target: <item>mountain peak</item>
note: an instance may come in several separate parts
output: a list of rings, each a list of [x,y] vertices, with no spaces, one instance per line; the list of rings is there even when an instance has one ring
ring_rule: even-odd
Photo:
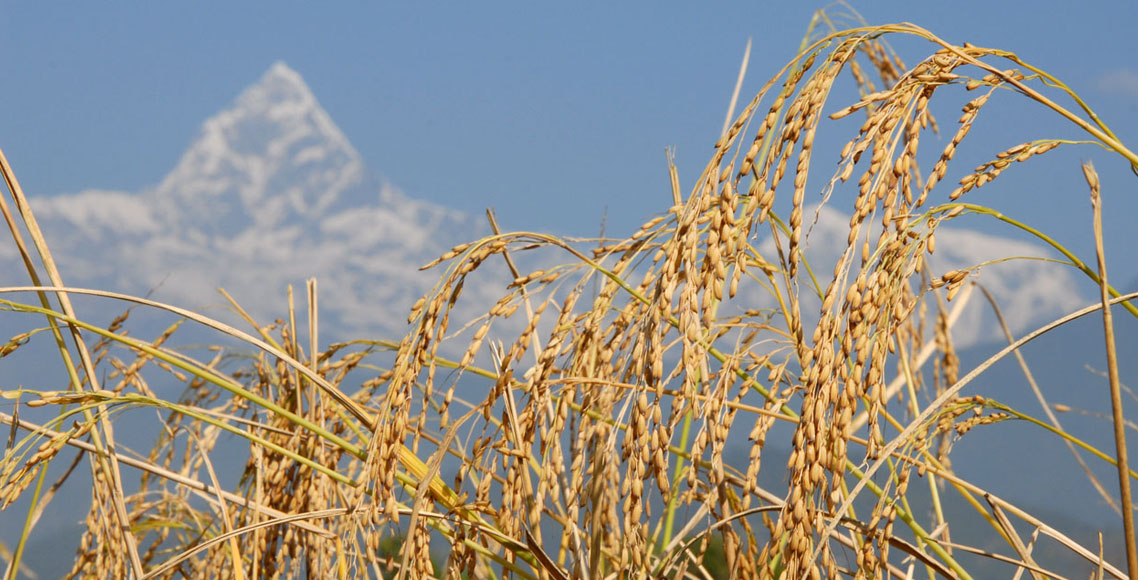
[[[434,284],[437,274],[417,269],[453,246],[482,236],[486,227],[457,211],[406,196],[393,186],[369,175],[359,155],[317,101],[300,74],[278,61],[220,112],[207,119],[175,168],[157,185],[138,192],[90,190],[35,200],[37,216],[73,282],[138,294],[155,290],[159,299],[196,308],[217,302],[216,287],[224,287],[258,320],[271,320],[280,313],[282,289],[314,277],[321,280],[321,318],[350,337],[348,330],[371,333],[380,328],[394,337],[406,331],[402,317],[387,314],[403,311]],[[466,291],[486,294],[487,304],[497,299],[497,285]],[[17,259],[0,245],[0,263]]]
[[[266,71],[256,83],[248,87],[238,96],[234,108],[242,109],[278,118],[286,118],[300,114],[317,111],[324,112],[302,76],[282,61],[277,61]],[[340,132],[333,125],[334,133]]]
[[[299,73],[292,69],[283,61],[278,60],[264,73],[258,83],[253,86],[262,87],[277,86],[282,89],[294,91],[308,98],[314,99],[307,85]]]
[[[359,155],[321,106],[300,75],[279,60],[254,84],[242,91],[232,105],[205,121],[198,135],[177,165],[155,190],[166,212],[195,218],[193,222],[204,226],[203,233],[220,234],[250,220],[259,227],[272,228],[316,219],[348,189],[357,186],[363,181],[365,170]]]

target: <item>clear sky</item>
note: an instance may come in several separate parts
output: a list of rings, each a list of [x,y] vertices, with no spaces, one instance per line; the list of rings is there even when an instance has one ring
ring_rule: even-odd
[[[817,2],[738,2],[428,3],[421,3],[4,2],[0,15],[3,86],[0,143],[30,195],[49,195],[98,188],[134,191],[158,182],[174,165],[204,119],[225,107],[277,59],[297,70],[374,171],[411,195],[474,213],[493,205],[507,228],[595,234],[607,209],[609,229],[623,233],[668,204],[664,149],[674,145],[685,188],[696,178],[720,129],[745,43],[754,39],[745,99],[794,54]],[[951,41],[1003,47],[1018,53],[1075,87],[1132,148],[1138,141],[1138,2],[914,2],[853,2],[870,24],[913,21]],[[1036,179],[989,191],[978,203],[1004,199],[1008,210],[1047,231],[1061,234],[1081,219],[1068,240],[1087,255],[1089,208],[1077,161],[1098,159],[1108,206],[1108,234],[1120,282],[1138,276],[1129,223],[1138,210],[1135,182],[1117,157],[1086,147],[1035,167]],[[1054,135],[1036,130],[1027,117],[994,115],[982,120],[982,158],[1023,140]],[[926,55],[924,45],[903,42],[896,46],[910,63]],[[1079,136],[1067,126],[1056,124],[1065,136]]]

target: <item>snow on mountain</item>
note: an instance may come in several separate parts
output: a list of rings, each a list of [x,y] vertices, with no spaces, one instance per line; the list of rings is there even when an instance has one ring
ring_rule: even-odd
[[[1081,296],[1070,267],[1048,261],[1015,259],[985,266],[970,278],[982,285],[995,297],[1010,329],[1017,337],[1051,320],[1087,305],[1089,300]],[[926,258],[933,276],[937,276],[950,270],[972,268],[987,261],[1011,257],[1055,257],[1054,252],[1041,245],[956,227],[938,226],[936,252]],[[846,247],[850,217],[827,205],[815,206],[804,209],[805,222],[814,224],[806,240],[805,254],[818,276],[828,276]],[[962,349],[987,341],[1004,341],[1004,336],[997,325],[990,306],[980,293],[974,293],[953,329],[955,344]],[[776,256],[775,240],[767,238],[758,247],[761,256]],[[817,309],[817,301],[805,303],[804,308]],[[763,295],[759,300],[771,300]],[[817,312],[808,312],[813,318]]]
[[[211,233],[223,233],[247,226],[249,221],[260,229],[270,229],[293,224],[316,222],[338,201],[350,195],[365,179],[364,163],[343,134],[319,104],[300,76],[281,62],[276,62],[257,83],[244,91],[232,107],[205,121],[198,137],[154,192],[163,211],[184,213],[177,218],[181,223],[204,228]],[[357,198],[353,206],[365,201]]]
[[[92,190],[32,200],[34,209],[68,284],[105,287],[133,294],[155,290],[155,298],[195,309],[224,302],[215,289],[225,288],[262,323],[285,313],[285,286],[291,283],[302,297],[305,279],[316,277],[320,285],[322,328],[342,330],[344,334],[368,332],[395,338],[407,330],[404,315],[411,303],[437,280],[438,272],[418,272],[418,268],[458,243],[473,240],[487,233],[483,225],[459,212],[413,198],[370,176],[361,158],[315,98],[299,74],[279,61],[255,84],[243,91],[232,105],[206,121],[179,163],[157,186],[138,192]]]

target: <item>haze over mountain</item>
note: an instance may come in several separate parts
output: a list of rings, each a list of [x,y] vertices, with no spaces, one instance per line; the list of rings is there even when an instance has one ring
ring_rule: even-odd
[[[266,322],[284,313],[284,288],[291,283],[299,290],[310,276],[319,279],[322,326],[350,335],[364,332],[398,336],[406,329],[402,312],[437,279],[438,272],[419,272],[417,268],[458,243],[472,240],[487,232],[480,219],[402,194],[394,185],[376,178],[297,73],[279,61],[229,107],[208,119],[175,168],[156,186],[137,192],[88,190],[78,193],[34,198],[32,203],[67,283],[135,293],[154,291],[158,299],[192,308],[222,302],[215,289],[225,288],[260,321]],[[1044,261],[1015,261],[986,268],[980,278],[1001,302],[1014,332],[1021,332],[1031,323],[1083,306],[1068,268]],[[986,260],[1011,255],[1048,256],[1048,250],[1037,245],[944,226],[938,233],[938,253],[929,260],[935,272],[973,266]],[[825,273],[844,245],[848,218],[825,206],[818,213],[807,251]],[[979,330],[985,306],[971,303],[957,328],[956,337],[961,348],[998,335]],[[502,291],[500,287],[466,289],[467,295],[481,291],[489,297]],[[773,243],[768,239],[760,251],[773,253]],[[14,259],[13,248],[0,251]]]

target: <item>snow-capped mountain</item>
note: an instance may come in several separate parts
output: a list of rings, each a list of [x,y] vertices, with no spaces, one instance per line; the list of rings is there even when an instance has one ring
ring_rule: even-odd
[[[483,225],[459,212],[411,198],[369,174],[361,158],[321,106],[298,73],[279,61],[228,108],[209,118],[175,168],[156,186],[137,193],[95,190],[35,199],[32,205],[68,284],[98,286],[131,293],[154,291],[160,300],[194,308],[223,302],[215,289],[225,288],[262,323],[284,314],[286,284],[303,293],[304,280],[315,276],[320,283],[321,319],[346,332],[377,331],[398,336],[407,330],[402,312],[437,279],[438,273],[417,270],[457,243],[473,240],[485,233]]]
[[[199,136],[153,193],[163,212],[183,212],[174,220],[218,236],[252,226],[264,230],[317,223],[340,202],[340,209],[354,209],[369,202],[360,187],[367,175],[362,160],[326,112],[322,109],[300,75],[279,61],[255,84],[240,94],[233,106],[204,122]]]
[[[158,299],[195,309],[222,302],[215,289],[224,287],[261,322],[283,315],[286,284],[300,290],[308,277],[320,280],[322,328],[336,328],[347,337],[365,333],[395,337],[406,332],[403,312],[437,280],[438,273],[417,270],[457,243],[474,240],[487,232],[481,222],[456,211],[405,196],[393,186],[372,177],[358,153],[320,105],[299,74],[278,61],[228,108],[208,119],[178,164],[157,186],[138,192],[94,190],[34,199],[32,203],[68,283],[142,294],[152,291]],[[1014,333],[1084,305],[1068,269],[1042,261],[1014,261],[985,268],[978,279],[999,299]],[[1048,256],[1045,247],[951,227],[939,228],[937,253],[929,260],[935,273],[972,266],[990,259],[1008,256]],[[829,271],[845,244],[849,218],[826,205],[817,213],[806,251],[819,273]],[[970,304],[954,333],[960,347],[1000,337],[985,317],[986,306],[977,299]],[[466,286],[465,295],[483,294],[470,305],[486,308],[502,291],[508,275],[503,269],[494,288]],[[766,297],[758,294],[741,297],[748,308],[761,305]],[[768,239],[760,251],[773,256],[773,243]]]

